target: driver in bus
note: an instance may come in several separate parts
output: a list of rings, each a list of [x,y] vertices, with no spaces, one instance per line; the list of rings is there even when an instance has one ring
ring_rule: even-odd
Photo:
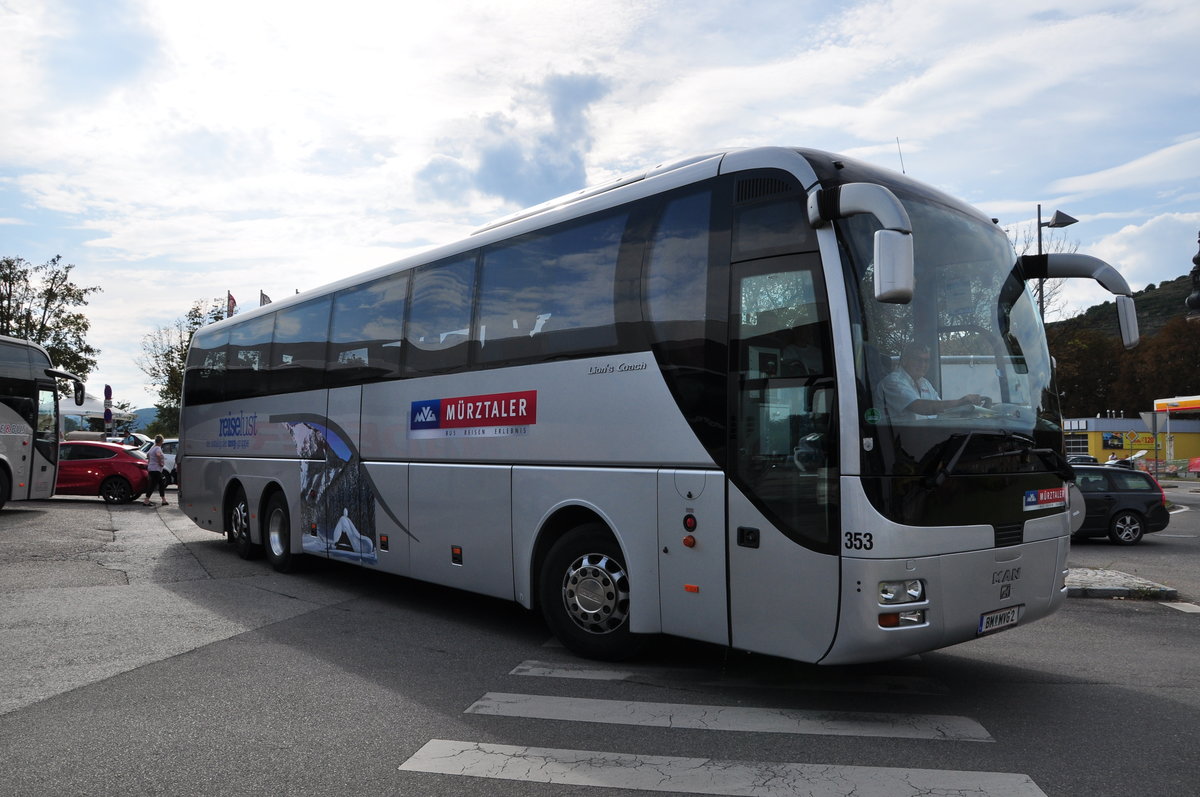
[[[933,386],[925,377],[929,367],[931,355],[929,347],[918,343],[910,343],[903,349],[900,359],[900,366],[885,377],[880,386],[884,406],[889,416],[894,420],[905,421],[934,417],[939,413],[953,408],[984,403],[985,398],[978,394],[968,394],[955,400],[943,400]]]

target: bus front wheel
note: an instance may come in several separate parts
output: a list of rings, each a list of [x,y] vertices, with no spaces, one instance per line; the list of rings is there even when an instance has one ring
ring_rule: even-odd
[[[253,559],[258,555],[260,548],[253,543],[251,538],[250,513],[248,502],[244,489],[238,487],[228,508],[226,526],[228,541],[236,545],[238,554],[242,559]]]
[[[267,559],[277,572],[286,573],[292,569],[295,559],[291,552],[291,535],[290,520],[285,498],[282,492],[275,492],[268,502],[266,512],[265,541],[265,551]]]
[[[628,658],[640,649],[642,640],[629,631],[630,584],[621,549],[603,524],[588,524],[569,531],[551,547],[540,573],[539,598],[544,617],[552,632],[571,651],[587,657],[613,661]]]

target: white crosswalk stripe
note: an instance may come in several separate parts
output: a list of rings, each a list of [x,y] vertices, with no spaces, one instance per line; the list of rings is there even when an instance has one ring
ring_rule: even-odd
[[[405,771],[566,785],[634,789],[657,792],[764,797],[792,797],[800,793],[812,797],[915,797],[933,794],[970,794],[976,797],[1046,797],[1027,775],[1005,773],[787,763],[747,762],[528,747],[433,739],[399,768]]]
[[[840,712],[710,705],[679,704],[501,693],[488,693],[465,711],[473,714],[656,727],[685,728],[715,731],[759,732],[966,741],[994,741],[982,726],[970,718],[944,715],[894,714],[862,712]]]
[[[864,675],[851,678],[833,676],[783,682],[768,681],[760,677],[725,677],[717,678],[705,677],[696,672],[669,668],[639,667],[628,669],[616,669],[598,664],[577,662],[546,662],[526,659],[508,674],[518,676],[604,681],[621,681],[669,686],[687,684],[691,687],[782,689],[793,691],[846,692],[925,695],[944,694],[948,691],[944,685],[930,678],[907,676]]]
[[[638,753],[533,747],[434,738],[398,768],[403,772],[573,786],[617,788],[652,792],[767,797],[801,794],[817,797],[852,794],[858,797],[901,797],[934,794],[971,794],[977,797],[1046,797],[1029,775],[1016,773],[857,766],[800,762],[745,761],[648,755]],[[483,716],[734,733],[763,733],[991,743],[995,741],[983,726],[971,718],[952,715],[841,711],[616,700],[489,691],[463,712]],[[685,682],[689,688],[712,687],[714,695],[730,688],[841,692],[911,695],[944,694],[949,690],[933,679],[912,677],[815,674],[796,679],[783,672],[742,677],[700,669],[613,666],[579,661],[552,662],[527,659],[508,673],[516,677],[618,682],[671,688]]]

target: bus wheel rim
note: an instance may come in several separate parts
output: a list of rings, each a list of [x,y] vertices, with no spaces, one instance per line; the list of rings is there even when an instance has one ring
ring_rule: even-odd
[[[589,553],[579,557],[567,568],[563,583],[563,600],[567,613],[578,627],[592,634],[607,634],[621,627],[627,621],[629,604],[628,577],[621,563],[610,556],[596,553]]]
[[[249,523],[248,522],[248,509],[245,503],[239,502],[234,508],[232,515],[232,527],[236,538],[240,539],[244,538],[248,538]]]
[[[283,513],[278,510],[272,513],[268,523],[268,540],[273,556],[280,557],[286,553],[286,544],[285,537],[286,531],[283,524]]]

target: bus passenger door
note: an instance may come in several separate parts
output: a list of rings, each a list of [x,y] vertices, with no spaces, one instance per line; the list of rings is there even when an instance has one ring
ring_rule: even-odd
[[[807,661],[819,661],[831,643],[836,630],[839,588],[836,440],[836,386],[828,307],[817,254],[768,258],[733,266],[730,393],[732,435],[727,472],[727,535],[731,639],[734,647]]]
[[[40,386],[38,390],[37,425],[34,434],[34,442],[29,477],[29,499],[48,499],[53,494],[59,456],[59,424],[56,388],[52,385]]]

